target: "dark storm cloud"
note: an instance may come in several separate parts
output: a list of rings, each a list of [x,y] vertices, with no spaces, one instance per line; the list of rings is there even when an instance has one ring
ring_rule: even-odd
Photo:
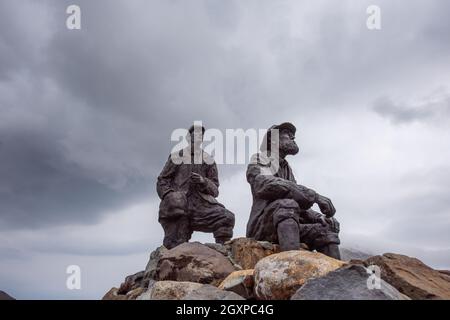
[[[0,5],[0,232],[0,281],[9,292],[19,287],[23,297],[67,297],[63,281],[55,280],[55,273],[64,274],[66,264],[81,263],[85,257],[92,263],[87,273],[98,275],[104,282],[103,292],[138,268],[146,258],[129,259],[126,255],[158,246],[163,233],[157,221],[157,204],[154,187],[155,179],[174,144],[169,141],[173,129],[189,126],[194,120],[202,120],[207,128],[266,128],[272,124],[288,120],[296,122],[305,156],[291,162],[307,180],[331,196],[339,210],[344,239],[357,231],[371,236],[366,247],[386,241],[381,250],[390,252],[394,242],[411,245],[410,255],[418,254],[419,247],[436,249],[423,251],[419,256],[448,267],[449,187],[448,153],[443,145],[448,136],[450,53],[450,2],[444,0],[396,2],[385,0],[376,1],[382,11],[382,30],[369,32],[366,27],[366,8],[374,1],[196,0],[116,0],[75,1],[82,8],[82,31],[70,31],[65,28],[66,7],[74,1],[1,0]],[[236,233],[244,232],[251,198],[243,167],[220,168],[223,201],[237,213]],[[115,272],[123,267],[123,274],[105,274],[105,269]],[[412,126],[412,122],[424,125],[420,133]],[[25,273],[31,268],[43,276]],[[51,291],[52,286],[62,286],[61,291]],[[86,291],[92,298],[92,288]]]
[[[294,115],[307,118],[310,113],[325,113],[334,108],[350,113],[353,106],[346,98],[364,105],[374,95],[369,88],[378,86],[387,78],[397,81],[406,72],[411,75],[411,64],[429,63],[430,69],[448,60],[450,48],[438,41],[438,33],[445,33],[446,22],[432,17],[442,15],[447,3],[436,1],[429,4],[414,2],[407,7],[417,7],[416,24],[411,24],[411,11],[386,1],[379,2],[383,12],[383,28],[390,31],[370,32],[365,28],[365,9],[370,2],[360,2],[350,11],[350,6],[323,2],[316,7],[308,3],[267,1],[132,1],[77,1],[82,9],[82,31],[70,31],[65,28],[65,9],[72,1],[19,2],[2,1],[0,13],[0,81],[2,117],[0,121],[2,173],[5,177],[0,180],[1,212],[2,227],[26,227],[73,221],[82,223],[95,221],[104,211],[130,203],[137,197],[154,197],[153,183],[172,146],[169,140],[172,129],[188,126],[193,120],[202,120],[208,128],[263,128]],[[398,121],[426,116],[424,111],[411,111],[388,101],[374,110]],[[309,8],[314,14],[289,18],[294,3],[300,8]],[[303,32],[303,25],[295,27],[295,23],[304,23],[312,32]],[[411,30],[410,38],[404,31]],[[428,57],[434,52],[432,62]]]
[[[142,192],[144,181],[136,181],[125,189],[119,191],[94,179],[84,170],[64,157],[64,153],[59,143],[51,133],[35,131],[23,128],[19,131],[0,132],[2,140],[0,146],[0,175],[2,179],[0,185],[1,220],[0,229],[31,227],[38,227],[49,224],[90,223],[96,222],[106,210],[120,206],[135,198]]]

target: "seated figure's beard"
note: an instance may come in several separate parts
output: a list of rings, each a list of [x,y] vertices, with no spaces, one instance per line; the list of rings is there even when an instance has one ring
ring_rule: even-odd
[[[294,155],[298,153],[299,152],[299,148],[295,142],[296,141],[289,141],[291,142],[287,142],[280,145],[280,152],[286,155]]]

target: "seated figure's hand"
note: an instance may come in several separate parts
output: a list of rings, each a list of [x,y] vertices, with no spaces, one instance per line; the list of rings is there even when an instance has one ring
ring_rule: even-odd
[[[336,211],[330,199],[321,195],[317,195],[317,197],[316,202],[320,209],[323,214],[327,217],[333,217]]]
[[[330,217],[325,219],[329,226],[331,231],[338,233],[340,232],[340,225],[338,221],[333,217]]]
[[[206,181],[204,177],[197,173],[192,172],[190,176],[191,181],[195,184],[204,185],[206,184]]]

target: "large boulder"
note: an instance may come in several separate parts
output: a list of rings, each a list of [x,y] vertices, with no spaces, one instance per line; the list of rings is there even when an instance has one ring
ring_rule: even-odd
[[[372,273],[367,270],[363,265],[349,265],[333,271],[322,277],[309,279],[291,298],[291,300],[411,300],[396,289],[384,281],[380,280],[380,288],[374,288],[370,289],[368,285],[368,280]]]
[[[197,242],[191,243],[184,243],[170,250],[164,251],[160,257],[155,274],[155,279],[160,281],[165,280],[182,281],[195,282],[205,284],[219,285],[222,280],[235,270],[229,259],[217,251]]]
[[[152,252],[151,252],[148,263],[147,264],[145,269],[143,278],[142,283],[142,287],[148,288],[149,282],[156,279],[156,273],[158,264],[161,257],[163,253],[167,251],[168,249],[163,246],[160,246]]]
[[[218,288],[224,290],[233,292],[247,299],[254,299],[254,272],[253,268],[248,270],[242,270],[236,271],[232,273],[225,279],[221,283]]]
[[[420,260],[403,255],[390,253],[385,254],[369,258],[364,263],[366,266],[371,265],[378,265],[381,269],[381,278],[393,286],[402,293],[413,299],[450,299],[450,282],[447,275],[431,268],[420,261]]]
[[[305,251],[300,251],[294,250],[271,255],[262,259],[256,264],[254,273],[255,283],[255,293],[257,298],[263,300],[270,300],[275,299],[277,300],[288,299],[309,279],[323,276],[330,272],[342,267],[345,263],[341,261],[331,258],[320,253]]]
[[[144,271],[141,271],[137,273],[126,277],[125,280],[120,286],[117,293],[121,295],[124,295],[128,293],[128,292],[138,288],[142,287],[143,283]]]
[[[179,300],[183,298],[188,294],[194,290],[203,286],[199,283],[188,282],[182,281],[156,281],[154,282],[150,282],[148,289],[136,299],[138,300]]]
[[[151,282],[147,290],[138,297],[137,300],[243,300],[243,298],[232,292],[221,290],[216,287],[211,285],[182,281],[158,281],[154,282]]]
[[[113,287],[113,288],[108,291],[101,300],[134,300],[139,296],[145,291],[145,288],[140,287],[138,288],[133,289],[129,291],[124,294],[120,294],[118,288]]]
[[[210,285],[203,285],[198,288],[193,290],[184,296],[181,300],[246,300],[241,296],[234,292],[222,290],[214,286]]]
[[[229,244],[230,248],[230,254],[233,261],[237,264],[244,269],[253,269],[258,261],[267,256],[280,252],[279,246],[265,241],[257,241],[253,239],[249,238],[237,238],[232,240]]]

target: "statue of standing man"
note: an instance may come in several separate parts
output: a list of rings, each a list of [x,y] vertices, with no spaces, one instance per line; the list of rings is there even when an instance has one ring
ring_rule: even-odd
[[[235,221],[234,214],[228,210],[220,203],[216,199],[219,193],[218,189],[219,185],[217,166],[214,161],[201,147],[205,130],[203,126],[191,126],[186,137],[189,144],[186,148],[171,154],[157,180],[157,191],[161,200],[159,212],[159,221],[163,228],[165,234],[163,243],[166,248],[170,249],[189,240],[194,231],[212,232],[216,242],[222,244],[232,238]]]
[[[282,251],[293,250],[298,250],[301,242],[307,244],[310,249],[318,251],[334,258],[340,259],[339,244],[339,222],[333,217],[336,211],[331,200],[304,186],[298,185],[285,156],[298,154],[299,149],[295,141],[296,127],[290,123],[284,123],[280,125],[273,125],[267,132],[260,148],[261,152],[254,155],[247,169],[247,180],[251,186],[253,201],[251,213],[247,226],[247,237],[279,244]],[[314,204],[318,205],[321,212],[317,212],[311,209]]]

